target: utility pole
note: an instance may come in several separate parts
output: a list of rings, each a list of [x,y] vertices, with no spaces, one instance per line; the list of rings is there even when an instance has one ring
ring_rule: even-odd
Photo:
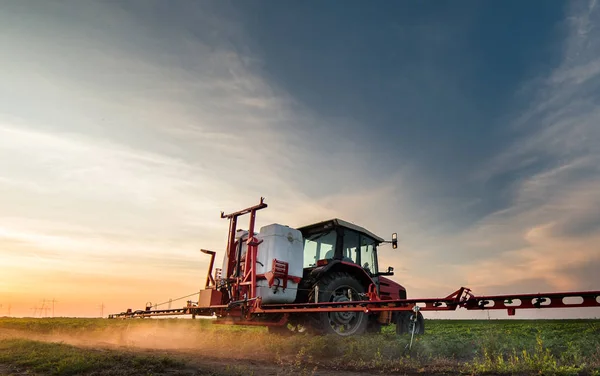
[[[103,314],[105,306],[103,302],[102,301],[101,305],[98,306],[99,309],[100,307],[101,313],[101,314],[102,319],[104,315]]]
[[[54,297],[51,302],[52,302],[52,316],[54,319],[55,315],[55,303],[58,302]]]
[[[38,308],[37,307],[37,306],[30,308],[30,310],[33,310],[33,317],[35,317],[37,313]]]
[[[42,317],[42,312],[44,311],[45,307],[46,300],[44,298],[42,302],[42,307],[40,309],[40,317]]]

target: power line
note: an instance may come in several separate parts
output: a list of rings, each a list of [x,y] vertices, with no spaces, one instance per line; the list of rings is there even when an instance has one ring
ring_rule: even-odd
[[[169,301],[164,302],[156,304],[155,303],[155,307],[161,306],[163,305],[172,303],[172,302],[187,298],[196,295],[200,293],[198,292],[194,292],[194,293],[184,296],[174,299],[169,299]]]
[[[39,309],[39,317],[48,317],[48,313],[51,309],[53,312],[54,315],[54,302],[56,302],[56,300],[54,298],[51,302],[51,300],[43,299],[42,300],[42,305]],[[52,301],[53,305],[51,308],[49,304],[50,304]]]

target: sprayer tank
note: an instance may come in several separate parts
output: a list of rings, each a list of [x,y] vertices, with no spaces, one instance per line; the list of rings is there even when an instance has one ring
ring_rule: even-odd
[[[303,241],[301,231],[279,224],[271,224],[261,228],[257,238],[263,241],[258,247],[257,254],[257,275],[264,274],[272,270],[273,259],[288,262],[288,276],[302,278],[303,272]],[[296,298],[298,284],[290,280],[288,280],[286,289],[274,286],[270,287],[265,279],[259,279],[257,282],[257,295],[261,297],[263,304],[284,303],[292,303]]]

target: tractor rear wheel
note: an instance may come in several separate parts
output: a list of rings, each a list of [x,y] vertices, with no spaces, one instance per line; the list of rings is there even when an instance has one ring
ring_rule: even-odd
[[[322,312],[315,315],[312,326],[318,332],[324,334],[336,334],[340,336],[347,336],[363,334],[366,331],[368,323],[368,315],[363,312],[350,312]],[[358,300],[362,300],[361,295],[364,294],[365,290],[361,283],[355,278],[349,274],[341,272],[327,274],[316,284],[318,287],[318,302],[345,302]],[[315,302],[316,289],[313,289],[309,297],[309,302]]]

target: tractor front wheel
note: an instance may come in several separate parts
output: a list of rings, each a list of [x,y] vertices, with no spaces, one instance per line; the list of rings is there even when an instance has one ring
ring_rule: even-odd
[[[417,313],[416,320],[414,320],[415,316],[414,317],[415,313],[411,311],[412,312],[401,312],[397,315],[396,320],[396,334],[412,334],[414,329],[414,334],[424,334],[425,330],[424,320],[423,316],[420,311]]]
[[[316,314],[313,326],[316,331],[325,334],[336,334],[342,336],[347,336],[363,334],[366,331],[368,323],[368,315],[363,312],[351,311],[346,312],[323,312]],[[355,278],[349,274],[341,272],[339,272],[324,276],[317,284],[318,288],[318,302],[345,302],[361,300],[365,290],[361,283]],[[312,290],[309,298],[311,303],[315,301],[316,288]]]

